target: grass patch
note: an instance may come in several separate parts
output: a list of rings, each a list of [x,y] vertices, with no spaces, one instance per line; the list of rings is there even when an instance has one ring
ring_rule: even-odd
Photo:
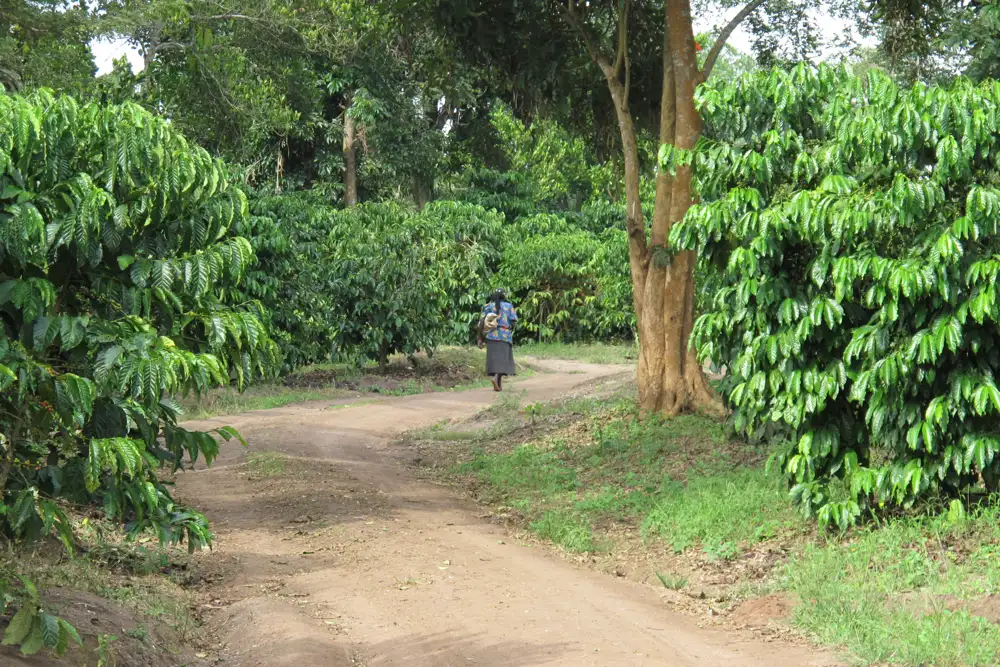
[[[801,521],[789,512],[787,495],[774,478],[766,475],[759,468],[737,468],[733,472],[706,476],[694,475],[685,484],[678,482],[665,483],[653,501],[653,506],[643,521],[644,534],[664,537],[678,553],[699,545],[710,560],[730,560],[741,554],[740,545],[758,543],[801,525]]]
[[[187,555],[178,550],[132,543],[91,542],[99,531],[79,530],[89,550],[67,560],[57,546],[32,552],[9,551],[0,556],[0,573],[17,572],[31,580],[43,591],[54,588],[85,592],[120,604],[152,622],[160,623],[172,629],[180,641],[189,642],[197,637],[200,625],[191,610],[195,608],[194,595],[184,589],[187,566],[177,567],[179,563],[187,563]],[[132,632],[147,634],[146,626],[141,624]],[[109,525],[107,535],[120,535]],[[79,628],[82,633],[88,628]]]
[[[777,479],[762,472],[760,450],[729,442],[716,422],[695,415],[668,420],[637,421],[632,401],[605,402],[588,398],[528,407],[522,410],[531,424],[565,412],[589,415],[579,427],[504,451],[479,450],[456,470],[475,479],[481,500],[513,506],[524,514],[532,531],[573,551],[592,551],[601,544],[594,531],[613,523],[642,527],[643,534],[664,539],[678,552],[698,547],[712,560],[733,560],[749,546],[784,532],[803,530],[804,522],[794,514]]]
[[[450,430],[443,427],[443,425],[435,426],[413,432],[412,437],[419,440],[428,440],[442,442],[454,442],[471,441],[481,438],[484,434],[482,430]]]
[[[670,573],[664,574],[656,571],[656,576],[664,587],[670,590],[681,590],[686,586],[689,578]]]
[[[599,364],[632,364],[638,359],[638,349],[635,343],[610,344],[606,343],[575,344],[555,343],[525,343],[516,348],[518,353],[539,359],[551,359],[568,360]]]
[[[266,478],[279,476],[285,473],[286,461],[285,457],[280,454],[273,452],[250,452],[246,458],[246,466],[249,473],[253,476],[259,478]]]
[[[593,530],[584,518],[569,513],[553,511],[548,511],[537,521],[531,523],[530,528],[540,537],[551,541],[571,552],[589,552],[595,550],[595,546]]]
[[[186,418],[194,420],[226,415],[235,415],[253,411],[277,408],[293,404],[313,401],[334,400],[350,396],[352,392],[332,387],[309,389],[297,389],[279,385],[262,385],[248,388],[244,393],[232,388],[204,393],[200,398],[190,396],[180,400]]]
[[[1000,603],[992,597],[1000,590],[1000,570],[996,566],[1000,551],[1000,509],[989,506],[963,522],[949,521],[947,515],[902,519],[856,532],[849,540],[810,545],[787,565],[785,586],[801,600],[794,611],[794,623],[830,644],[843,646],[867,664],[972,666],[1000,664],[1000,610]]]
[[[639,530],[650,550],[660,550],[664,567],[656,576],[671,591],[706,586],[700,572],[724,573],[727,581],[709,594],[732,602],[773,593],[788,594],[797,601],[791,623],[822,642],[849,652],[855,664],[952,667],[1000,665],[1000,503],[963,514],[956,512],[897,518],[837,536],[825,536],[793,509],[781,481],[762,470],[767,451],[729,441],[717,421],[690,415],[668,420],[637,421],[632,400],[582,398],[555,403],[523,405],[512,396],[480,414],[494,421],[469,439],[465,459],[451,470],[465,479],[481,501],[511,510],[533,533],[571,552],[602,552],[616,549],[612,539],[624,539],[621,526]],[[683,556],[662,554],[662,545]],[[627,549],[604,562],[615,562]]]

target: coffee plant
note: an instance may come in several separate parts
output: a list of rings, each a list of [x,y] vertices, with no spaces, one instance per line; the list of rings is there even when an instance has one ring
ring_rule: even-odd
[[[441,318],[442,326],[439,337],[442,342],[460,345],[472,343],[475,336],[474,327],[479,309],[492,287],[491,280],[501,261],[504,251],[504,218],[500,213],[470,204],[451,201],[438,201],[428,205],[412,222],[430,247],[433,261],[428,278],[443,295]]]
[[[31,580],[20,576],[20,588],[13,587],[0,575],[0,614],[6,614],[8,607],[17,609],[3,633],[2,644],[19,646],[23,655],[32,655],[46,648],[60,657],[72,646],[82,646],[82,640],[77,630],[66,620],[46,611],[38,589]]]
[[[187,142],[168,123],[135,106],[84,105],[42,92],[28,97],[0,95],[0,531],[13,538],[57,537],[72,551],[75,537],[63,502],[99,504],[108,518],[124,522],[132,537],[150,530],[166,543],[186,542],[191,550],[210,544],[211,536],[204,516],[175,502],[156,472],[162,465],[177,469],[200,458],[210,463],[219,451],[213,435],[179,427],[180,407],[171,397],[233,383],[241,387],[276,370],[277,349],[250,305],[229,306],[221,296],[239,281],[255,259],[249,242],[229,232],[246,213],[246,197],[228,180],[225,165]],[[49,617],[33,615],[9,631],[34,648],[40,633],[45,646],[56,648],[65,640]],[[226,440],[239,436],[229,427],[216,430]]]
[[[592,326],[596,315],[596,286],[592,262],[601,245],[593,235],[578,231],[559,233],[542,233],[508,244],[501,270],[501,281],[515,297],[524,334],[532,334],[540,340],[556,338],[567,340],[579,339],[588,326]]]
[[[236,223],[236,232],[249,237],[259,261],[232,291],[232,299],[262,304],[259,315],[271,324],[282,351],[285,370],[335,359],[384,360],[392,353],[431,352],[441,344],[469,345],[474,339],[476,316],[493,288],[506,286],[522,311],[523,335],[545,339],[580,340],[630,336],[634,324],[624,231],[605,227],[620,222],[616,209],[594,207],[573,216],[534,214],[508,224],[502,213],[465,202],[446,200],[432,202],[420,211],[395,203],[377,203],[340,211],[306,193],[258,196],[251,203],[252,215]]]
[[[864,513],[961,494],[979,487],[995,492],[1000,481],[1000,407],[997,290],[1000,206],[1000,84],[957,81],[950,87],[899,87],[877,70],[858,77],[847,69],[798,67],[790,72],[773,71],[709,85],[699,93],[708,137],[693,154],[664,153],[664,169],[682,160],[694,161],[701,203],[673,230],[674,246],[702,249],[706,261],[721,267],[719,289],[694,328],[694,342],[702,357],[729,366],[731,376],[725,389],[737,428],[750,435],[781,431],[790,437],[773,459],[788,479],[794,500],[825,523],[846,527]]]
[[[328,242],[329,255],[326,259],[326,268],[336,279],[332,297],[344,319],[340,344],[362,356],[385,364],[389,355],[397,352],[410,355],[422,350],[431,351],[444,340],[447,327],[446,314],[452,299],[438,278],[451,276],[435,264],[438,253],[445,245],[456,243],[454,238],[442,240],[442,230],[430,216],[416,216],[409,209],[394,203],[364,205],[331,213],[332,228]]]
[[[289,371],[307,364],[332,361],[337,354],[344,322],[343,312],[333,299],[339,277],[326,263],[330,252],[328,244],[333,210],[308,193],[290,193],[281,195],[262,195],[251,198],[251,214],[237,222],[235,231],[251,242],[258,260],[235,290],[232,298],[262,304],[261,316],[268,321],[281,350],[284,370]]]

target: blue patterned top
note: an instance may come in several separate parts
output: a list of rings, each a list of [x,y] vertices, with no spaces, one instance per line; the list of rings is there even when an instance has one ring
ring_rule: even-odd
[[[491,331],[487,332],[485,336],[486,340],[507,342],[512,344],[512,329],[513,325],[518,319],[515,309],[509,302],[503,301],[501,307],[497,320],[497,328]],[[494,302],[489,302],[482,310],[481,316],[485,318],[488,314],[496,314]]]

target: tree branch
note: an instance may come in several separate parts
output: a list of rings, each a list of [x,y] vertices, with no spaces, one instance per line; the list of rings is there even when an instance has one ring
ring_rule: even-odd
[[[204,20],[243,20],[267,23],[268,19],[236,13],[228,13],[224,14],[215,15],[200,17]]]
[[[564,18],[570,26],[579,32],[589,53],[594,62],[600,67],[602,71],[609,80],[615,77],[615,69],[604,54],[602,54],[599,47],[576,12],[576,5],[575,0],[568,0],[566,8],[564,12]]]
[[[723,28],[708,54],[702,69],[702,81],[707,80],[717,60],[731,35],[740,24],[752,13],[768,0],[752,0],[748,4],[743,7],[729,23]]]
[[[617,49],[614,67],[615,77],[620,76],[623,66],[628,69],[628,27],[630,0],[625,0],[623,9],[619,17]]]

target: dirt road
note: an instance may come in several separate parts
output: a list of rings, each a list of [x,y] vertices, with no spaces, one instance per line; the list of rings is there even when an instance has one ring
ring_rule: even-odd
[[[602,575],[516,541],[504,529],[477,518],[477,508],[449,490],[418,479],[392,459],[391,441],[402,432],[449,418],[471,416],[496,399],[492,390],[478,390],[384,399],[355,406],[320,404],[285,408],[194,424],[203,427],[232,423],[249,439],[249,452],[278,452],[298,458],[265,460],[248,469],[239,465],[248,453],[228,445],[215,467],[178,476],[178,494],[212,518],[217,536],[215,551],[203,564],[217,570],[207,589],[207,621],[220,641],[211,655],[226,666],[319,667],[407,665],[415,667],[564,665],[714,667],[831,665],[834,660],[811,649],[700,628],[696,619],[667,610],[656,589]],[[622,368],[550,361],[546,373],[511,383],[510,391],[525,391],[527,402],[550,400],[578,386],[620,373]]]

